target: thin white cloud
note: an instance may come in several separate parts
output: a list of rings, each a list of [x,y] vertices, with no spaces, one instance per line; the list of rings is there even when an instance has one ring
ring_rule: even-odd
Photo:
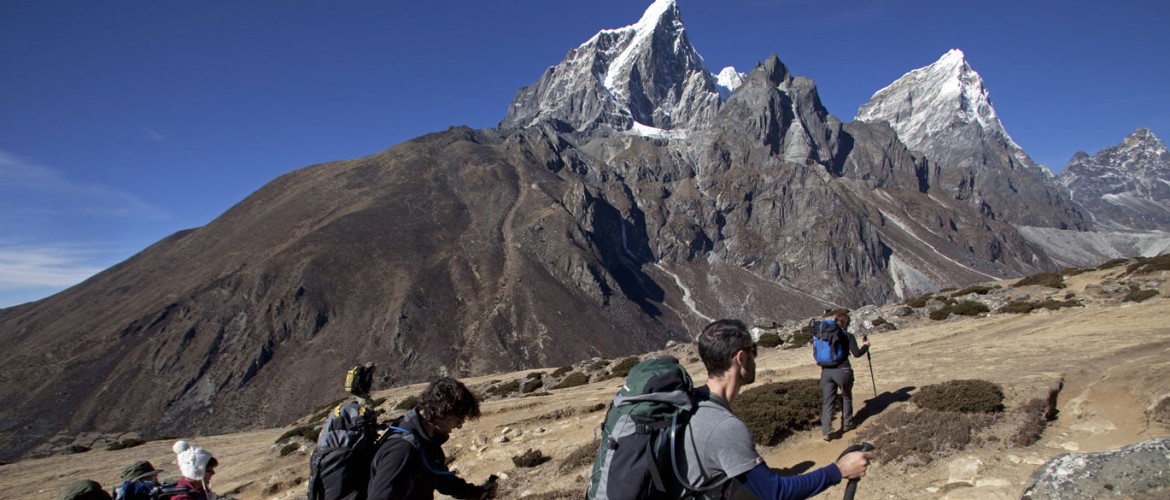
[[[158,131],[148,127],[143,126],[138,128],[139,134],[146,139],[153,142],[165,142],[164,136]]]
[[[104,269],[108,265],[97,263],[104,253],[86,248],[86,245],[65,244],[45,246],[30,246],[8,245],[0,243],[0,290],[8,291],[39,287],[65,287],[74,285],[90,277]]]
[[[132,194],[100,184],[80,182],[69,179],[57,170],[30,162],[4,151],[0,151],[0,194],[13,199],[20,199],[20,212],[26,215],[32,213],[118,218],[135,218],[145,220],[165,220],[171,218],[168,213]]]

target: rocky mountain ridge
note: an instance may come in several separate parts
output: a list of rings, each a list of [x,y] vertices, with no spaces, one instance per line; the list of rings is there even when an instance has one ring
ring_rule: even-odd
[[[1138,129],[1116,146],[1107,147],[1091,157],[1086,152],[1077,152],[1061,172],[1057,179],[1071,192],[1072,199],[1093,215],[1093,221],[1096,226],[1115,231],[1170,231],[1170,177],[1170,156],[1164,143],[1148,129]]]

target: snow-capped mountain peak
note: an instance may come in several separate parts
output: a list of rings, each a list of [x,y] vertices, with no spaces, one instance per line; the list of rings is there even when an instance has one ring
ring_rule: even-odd
[[[655,0],[636,23],[620,28],[602,30],[569,53],[561,63],[550,69],[534,84],[519,91],[501,127],[527,127],[541,121],[552,119],[567,123],[580,130],[604,125],[620,131],[631,130],[636,123],[652,128],[666,130],[691,127],[709,120],[721,105],[720,91],[701,57],[690,43],[675,0]]]
[[[869,102],[859,108],[856,119],[865,122],[888,122],[898,133],[903,142],[915,149],[920,149],[938,132],[974,122],[986,131],[1002,134],[1006,141],[1017,147],[1008,135],[991,104],[987,89],[981,77],[970,65],[960,49],[951,49],[934,63],[911,71],[890,85],[876,92]]]

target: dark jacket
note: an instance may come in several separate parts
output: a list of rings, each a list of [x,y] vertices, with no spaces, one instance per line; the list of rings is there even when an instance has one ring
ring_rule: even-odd
[[[391,424],[407,432],[390,429],[395,435],[383,439],[375,453],[371,466],[367,495],[368,500],[433,499],[436,490],[443,494],[460,499],[477,499],[484,493],[484,489],[463,480],[449,470],[445,463],[445,455],[441,446],[447,440],[447,436],[428,437],[423,431],[423,427],[416,408]]]

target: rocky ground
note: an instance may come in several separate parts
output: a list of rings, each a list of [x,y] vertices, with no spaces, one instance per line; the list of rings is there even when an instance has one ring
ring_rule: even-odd
[[[1017,314],[998,314],[931,320],[926,315],[943,304],[932,301],[919,309],[891,306],[859,310],[854,324],[873,324],[879,317],[897,326],[897,330],[871,329],[873,379],[865,358],[853,362],[858,377],[854,392],[860,427],[829,443],[821,441],[818,430],[803,431],[775,446],[759,450],[773,468],[799,473],[829,463],[884,415],[907,403],[894,396],[931,384],[958,379],[983,379],[1003,386],[1007,410],[1059,388],[1058,415],[1035,445],[1014,448],[1007,439],[992,439],[920,466],[893,460],[875,463],[859,486],[857,498],[1019,498],[1031,473],[1062,453],[1111,450],[1155,438],[1170,436],[1170,428],[1155,408],[1170,396],[1170,292],[1164,271],[1131,279],[1119,268],[1068,276],[1064,290],[1037,286],[999,288],[968,298],[999,306],[1024,300],[1081,300],[1084,306]],[[480,482],[492,473],[500,475],[503,498],[563,498],[582,496],[598,424],[621,381],[617,378],[551,391],[553,368],[543,369],[546,385],[528,395],[491,396],[482,403],[483,417],[456,431],[446,448],[464,477]],[[228,435],[181,437],[212,451],[221,462],[213,487],[221,494],[239,499],[300,497],[304,490],[310,442],[297,438],[275,443],[291,427]],[[111,486],[123,465],[145,458],[170,473],[177,473],[169,439],[113,452],[96,445],[92,451],[0,465],[0,489],[12,498],[52,498],[73,479],[90,478]],[[807,348],[760,350],[758,384],[819,376]],[[466,379],[480,391],[524,378],[535,370]],[[682,360],[699,384],[706,376],[688,344],[668,348]],[[534,468],[516,468],[511,458],[534,449],[552,459]],[[420,391],[419,385],[374,394],[387,399],[381,408],[391,411],[396,403]],[[1161,294],[1137,303],[1122,300],[1135,288],[1160,290]],[[1009,418],[1002,418],[996,432],[1011,433]],[[844,492],[838,485],[819,497],[836,498]],[[794,322],[773,330],[793,330]]]

